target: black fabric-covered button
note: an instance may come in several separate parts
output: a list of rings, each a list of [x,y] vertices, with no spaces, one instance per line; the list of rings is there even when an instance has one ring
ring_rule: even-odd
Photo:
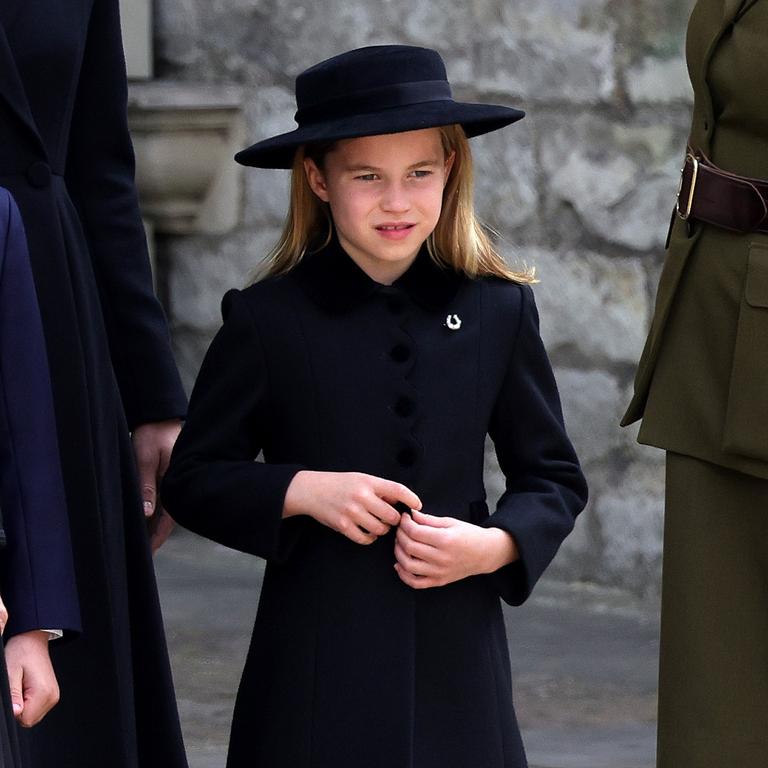
[[[409,347],[401,343],[395,345],[390,351],[391,358],[396,362],[401,363],[407,361],[411,355],[411,351]]]
[[[402,467],[410,467],[414,465],[417,459],[417,452],[412,446],[405,446],[397,454],[397,462]]]
[[[47,163],[40,161],[36,161],[27,168],[26,175],[29,182],[33,187],[42,189],[50,185],[51,177],[51,170]]]
[[[396,401],[394,407],[394,411],[399,417],[406,418],[410,416],[414,413],[416,405],[413,399],[407,396],[401,396]]]

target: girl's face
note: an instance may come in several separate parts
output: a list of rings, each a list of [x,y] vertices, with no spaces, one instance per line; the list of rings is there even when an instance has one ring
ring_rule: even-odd
[[[424,242],[436,226],[441,212],[443,192],[455,155],[445,156],[439,129],[431,128],[416,131],[340,140],[327,155],[321,169],[309,157],[305,161],[305,169],[310,187],[317,196],[329,205],[340,243],[353,260],[375,281],[389,285],[408,269]]]

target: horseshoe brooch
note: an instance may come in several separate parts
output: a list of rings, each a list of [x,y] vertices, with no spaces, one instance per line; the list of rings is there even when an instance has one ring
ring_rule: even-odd
[[[449,314],[446,319],[445,324],[447,328],[453,331],[460,329],[462,322],[460,318],[457,314]]]

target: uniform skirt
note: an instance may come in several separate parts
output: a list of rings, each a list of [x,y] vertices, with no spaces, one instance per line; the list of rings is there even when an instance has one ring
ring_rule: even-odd
[[[765,768],[768,764],[768,481],[679,454],[667,453],[666,513],[663,570],[658,739],[658,768]]]

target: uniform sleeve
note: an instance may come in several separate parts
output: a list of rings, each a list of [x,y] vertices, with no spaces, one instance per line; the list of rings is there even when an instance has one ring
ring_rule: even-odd
[[[226,295],[223,302],[224,324],[212,342],[203,363],[191,397],[187,420],[177,441],[162,486],[162,497],[165,508],[180,524],[199,534],[230,547],[269,559],[285,560],[304,522],[301,518],[282,519],[284,497],[291,480],[302,467],[298,465],[255,462],[270,426],[268,371],[257,330],[242,295],[234,289]]]
[[[127,84],[120,29],[118,0],[94,0],[74,109],[66,171],[66,181],[84,227],[98,285],[109,339],[111,355],[126,415],[131,429],[139,424],[185,415],[186,401],[172,355],[164,313],[154,294],[145,236],[139,210],[134,180],[134,155],[127,125]]]
[[[574,450],[565,429],[559,397],[550,364],[539,334],[538,316],[532,290],[526,285],[523,290],[517,338],[503,384],[493,411],[489,433],[495,445],[499,465],[506,479],[506,488],[494,513],[482,524],[503,529],[514,537],[520,553],[520,559],[491,575],[502,598],[511,605],[518,605],[524,602],[573,527],[575,518],[587,502],[587,487]]]
[[[67,510],[61,474],[50,380],[42,326],[19,213],[8,195],[0,197],[0,220],[9,222],[0,231],[2,264],[0,274],[0,498],[7,538],[7,553],[3,561],[2,592],[10,614],[6,637],[32,630],[52,627],[73,631],[80,631],[80,618]]]

